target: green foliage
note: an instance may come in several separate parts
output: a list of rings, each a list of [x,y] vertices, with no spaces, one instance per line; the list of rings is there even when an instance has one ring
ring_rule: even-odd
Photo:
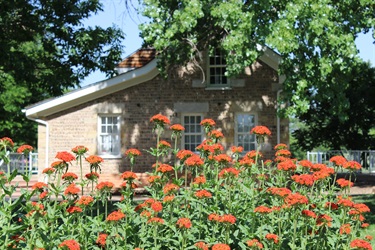
[[[0,134],[11,137],[22,143],[35,144],[36,129],[35,122],[27,120],[21,110],[26,106],[50,97],[62,95],[67,89],[79,86],[79,82],[92,72],[96,70],[100,70],[109,76],[114,74],[114,66],[121,58],[122,49],[121,40],[123,36],[122,32],[115,27],[105,29],[98,27],[83,27],[83,20],[103,9],[98,0],[75,0],[71,1],[41,0],[34,1],[28,0],[14,0],[6,1],[0,0],[0,29],[1,33],[0,44]]]
[[[299,117],[300,121],[308,126],[303,126],[293,132],[293,136],[297,139],[297,144],[306,150],[310,150],[319,146],[324,146],[331,149],[338,149],[343,148],[357,150],[361,150],[372,149],[375,144],[375,136],[372,131],[375,129],[375,102],[373,97],[375,96],[375,68],[370,68],[367,63],[363,63],[356,66],[347,74],[339,74],[342,72],[335,72],[337,79],[331,79],[334,81],[343,82],[341,89],[330,93],[319,93],[315,94],[326,96],[317,100],[313,95],[309,101],[310,110]],[[349,83],[345,86],[345,80]]]
[[[284,115],[293,115],[297,117],[314,109],[315,103],[330,103],[334,100],[336,104],[331,106],[329,116],[324,119],[329,119],[333,116],[346,120],[350,103],[345,92],[352,83],[350,76],[354,73],[359,73],[354,68],[361,64],[355,43],[355,39],[359,33],[366,33],[375,28],[375,2],[371,0],[360,1],[302,0],[241,1],[235,0],[221,1],[203,0],[144,0],[143,15],[150,18],[150,22],[141,26],[141,34],[145,40],[146,44],[154,47],[160,52],[159,56],[161,60],[159,66],[163,72],[167,72],[171,67],[199,61],[202,52],[220,46],[227,54],[227,74],[231,76],[242,72],[244,68],[254,62],[263,52],[260,45],[265,45],[278,52],[282,59],[279,69],[279,73],[287,77],[284,83],[283,100],[290,105],[283,111]],[[352,136],[358,140],[362,137]],[[361,134],[357,128],[357,135]],[[316,128],[309,126],[311,130]]]

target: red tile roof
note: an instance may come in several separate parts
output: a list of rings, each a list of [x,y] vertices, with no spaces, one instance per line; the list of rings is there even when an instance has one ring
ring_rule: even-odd
[[[117,68],[139,68],[144,66],[148,63],[155,58],[156,52],[156,50],[152,48],[141,48],[135,52],[118,64]]]

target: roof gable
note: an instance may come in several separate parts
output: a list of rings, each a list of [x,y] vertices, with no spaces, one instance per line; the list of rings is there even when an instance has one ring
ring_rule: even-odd
[[[62,96],[45,100],[29,106],[24,109],[27,117],[32,119],[41,118],[48,116],[67,109],[93,100],[136,85],[152,79],[158,75],[156,53],[155,49],[148,48],[146,49],[140,49],[119,63],[117,68],[120,74],[112,78],[92,84],[87,86],[70,92]],[[273,69],[277,71],[281,59],[280,56],[266,46],[259,46],[258,49],[264,51],[263,55],[258,58]]]

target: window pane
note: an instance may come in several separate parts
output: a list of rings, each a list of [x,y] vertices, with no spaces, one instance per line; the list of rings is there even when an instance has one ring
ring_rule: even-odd
[[[116,116],[102,116],[99,121],[101,122],[100,127],[100,133],[98,138],[99,146],[98,144],[98,149],[100,154],[116,155],[120,154],[121,145],[120,136],[120,126],[119,124],[120,118]]]

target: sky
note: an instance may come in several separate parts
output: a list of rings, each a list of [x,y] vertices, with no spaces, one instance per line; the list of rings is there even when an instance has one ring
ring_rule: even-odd
[[[113,24],[122,29],[125,34],[125,39],[123,43],[125,47],[123,58],[125,58],[142,46],[142,40],[139,36],[139,32],[138,25],[145,22],[145,18],[137,16],[134,10],[131,12],[127,12],[125,6],[125,0],[101,0],[104,6],[104,11],[90,17],[84,24],[88,26],[100,26],[104,28],[112,26]],[[366,61],[370,61],[372,66],[375,66],[375,44],[373,44],[373,40],[371,32],[364,35],[362,33],[356,40],[357,47],[360,52],[360,56]],[[105,79],[105,74],[98,72],[94,72],[83,81],[82,86],[100,81]]]

